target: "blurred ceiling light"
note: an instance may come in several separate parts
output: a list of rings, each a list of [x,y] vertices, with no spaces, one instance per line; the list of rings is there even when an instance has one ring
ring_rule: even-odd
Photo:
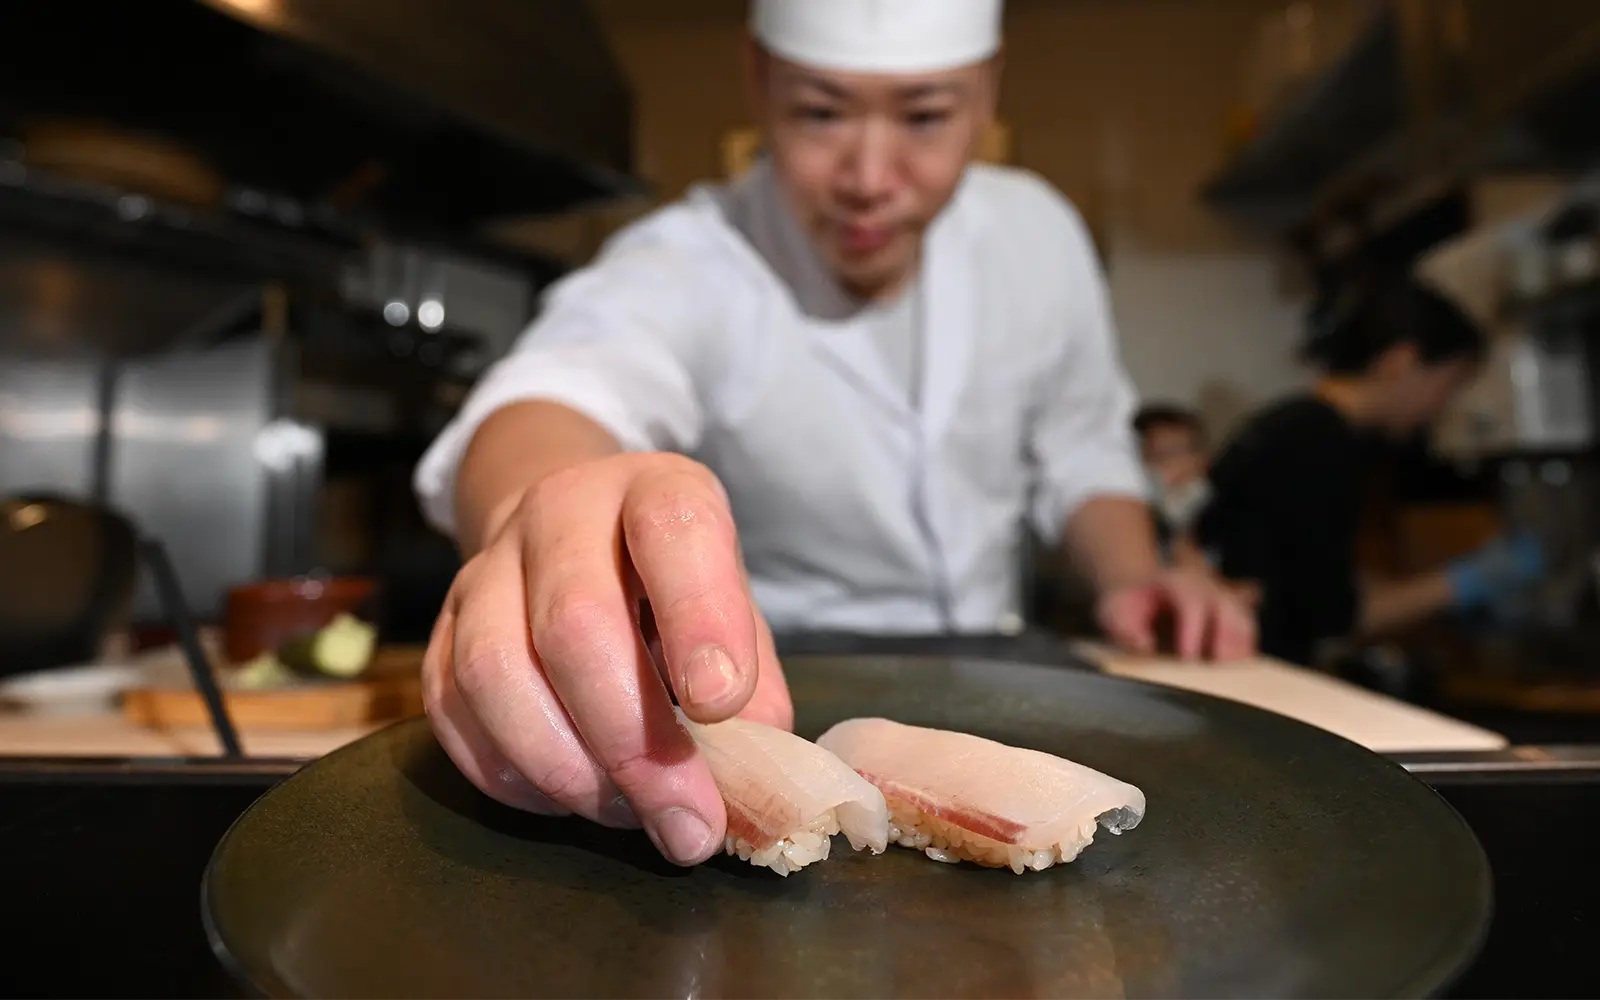
[[[48,515],[47,509],[43,506],[38,504],[18,504],[11,509],[9,518],[13,530],[19,532],[35,526],[47,519]]]
[[[280,13],[281,0],[219,0],[223,6],[231,7],[243,13],[263,17],[274,17]]]
[[[436,299],[426,299],[417,306],[417,319],[420,326],[425,330],[431,332],[439,330],[443,324],[445,316],[445,310],[442,302]]]
[[[391,300],[383,307],[382,314],[385,320],[391,325],[397,327],[404,326],[410,318],[410,309],[405,302],[398,300]]]
[[[253,450],[258,461],[272,472],[283,473],[292,470],[300,460],[315,460],[322,454],[323,446],[322,436],[315,428],[289,419],[280,419],[260,429],[255,438]]]

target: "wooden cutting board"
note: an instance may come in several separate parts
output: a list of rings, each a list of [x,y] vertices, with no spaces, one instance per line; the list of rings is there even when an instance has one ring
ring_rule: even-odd
[[[1085,643],[1078,650],[1108,673],[1239,701],[1320,727],[1380,753],[1498,750],[1509,744],[1504,736],[1343,681],[1332,676],[1267,658],[1215,664],[1190,663],[1168,658],[1139,656]]]
[[[422,646],[381,646],[366,674],[351,681],[311,681],[269,690],[224,689],[224,701],[235,726],[242,730],[311,732],[383,724],[423,713],[420,673]],[[210,726],[204,701],[184,674],[129,690],[122,697],[122,716],[136,725],[164,730]]]

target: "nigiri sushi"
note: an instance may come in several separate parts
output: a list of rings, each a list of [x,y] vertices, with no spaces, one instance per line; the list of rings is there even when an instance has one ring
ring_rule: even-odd
[[[679,720],[693,736],[712,773],[725,804],[727,816],[726,853],[785,875],[829,856],[832,835],[843,832],[854,850],[886,851],[889,837],[888,807],[881,792],[827,750],[784,730],[739,718],[705,726],[691,721],[678,709]]]
[[[1135,828],[1143,817],[1147,803],[1141,789],[1063,758],[962,733],[910,726],[885,719],[871,718],[841,721],[817,741],[883,792],[891,812],[889,840],[902,846],[923,850],[931,859],[953,863],[965,860],[991,867],[1009,867],[1018,874],[1074,860],[1092,841],[1099,825],[1116,835]]]

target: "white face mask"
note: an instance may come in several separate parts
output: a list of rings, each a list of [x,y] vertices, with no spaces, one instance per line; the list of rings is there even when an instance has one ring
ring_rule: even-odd
[[[1188,527],[1204,508],[1211,498],[1211,489],[1207,480],[1203,478],[1197,478],[1176,487],[1167,487],[1156,474],[1147,470],[1153,503],[1172,527],[1180,530]]]

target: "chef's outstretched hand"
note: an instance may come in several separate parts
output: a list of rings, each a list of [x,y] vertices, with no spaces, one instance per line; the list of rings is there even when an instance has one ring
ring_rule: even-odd
[[[706,763],[673,715],[673,695],[688,717],[707,724],[737,715],[789,729],[793,711],[768,628],[751,597],[725,492],[707,468],[682,457],[660,454],[624,454],[584,463],[546,477],[525,493],[483,547],[459,572],[430,640],[423,667],[426,711],[442,746],[473,785],[503,803],[535,813],[582,816],[611,827],[643,827],[664,856],[681,865],[698,864],[720,848],[725,834],[725,810]]]
[[[1144,584],[1112,589],[1100,596],[1097,609],[1098,622],[1112,641],[1133,652],[1151,655],[1159,650],[1162,621],[1171,622],[1174,650],[1184,659],[1238,660],[1252,656],[1256,650],[1256,618],[1245,597],[1203,570],[1180,568],[1166,571]]]

